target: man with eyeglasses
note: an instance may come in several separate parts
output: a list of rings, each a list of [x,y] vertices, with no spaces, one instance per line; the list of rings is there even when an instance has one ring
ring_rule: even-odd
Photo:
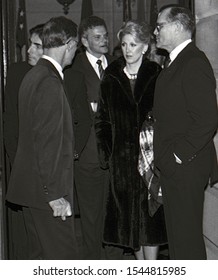
[[[103,221],[104,195],[108,178],[107,171],[100,168],[94,126],[94,117],[97,109],[100,85],[104,70],[112,60],[112,57],[106,53],[108,53],[108,33],[105,21],[97,16],[91,16],[81,21],[79,28],[79,35],[82,45],[86,49],[82,52],[77,54],[71,68],[65,71],[65,80],[68,93],[70,100],[72,96],[71,90],[73,73],[72,75],[71,71],[75,70],[84,74],[85,78],[85,85],[87,89],[88,102],[92,121],[91,128],[88,135],[87,142],[82,152],[78,156],[75,162],[75,185],[77,194],[80,213],[82,234],[83,236],[83,245],[82,259],[92,259],[97,260],[102,258],[102,235]]]
[[[27,231],[28,259],[61,260],[78,258],[74,224],[74,219],[72,215],[73,197],[73,174],[74,136],[72,124],[72,113],[63,87],[63,70],[66,66],[71,64],[77,47],[77,25],[72,21],[64,17],[52,18],[44,25],[42,35],[43,55],[36,65],[25,76],[19,89],[19,135],[18,146],[9,182],[6,198],[9,202],[22,206],[25,224]]]
[[[156,28],[154,32],[156,36],[157,47],[167,50],[171,61],[168,67],[163,70],[157,79],[154,100],[154,115],[156,120],[155,125],[154,142],[155,164],[160,171],[169,247],[170,259],[176,259],[193,260],[206,259],[206,253],[202,230],[203,214],[204,191],[209,182],[212,186],[218,179],[218,172],[217,159],[213,139],[217,129],[218,121],[218,114],[216,96],[216,83],[212,68],[205,54],[196,47],[192,41],[192,37],[195,29],[195,18],[188,9],[177,6],[169,6],[162,9],[158,16]]]

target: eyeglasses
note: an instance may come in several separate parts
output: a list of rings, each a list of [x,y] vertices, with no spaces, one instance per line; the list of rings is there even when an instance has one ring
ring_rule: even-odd
[[[70,38],[65,44],[67,44],[71,41],[73,41],[77,44],[75,45],[78,45],[78,41],[74,39]]]
[[[164,23],[160,23],[156,24],[156,27],[155,28],[157,31],[159,33],[161,29],[165,26],[173,23],[174,22],[166,22]]]

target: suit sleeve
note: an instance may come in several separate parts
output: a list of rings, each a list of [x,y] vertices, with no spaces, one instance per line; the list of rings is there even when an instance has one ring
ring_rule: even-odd
[[[64,138],[64,119],[63,115],[64,103],[64,93],[61,82],[55,77],[47,77],[42,81],[37,89],[37,94],[35,104],[35,109],[33,113],[33,125],[35,149],[35,153],[37,160],[38,168],[43,186],[47,187],[48,193],[46,197],[47,202],[63,197],[67,195],[61,188],[61,183],[62,174],[64,171],[64,166],[62,150]]]
[[[108,100],[108,96],[110,87],[110,83],[106,76],[101,85],[100,95],[99,99],[98,110],[95,116],[95,126],[97,146],[99,155],[100,164],[103,169],[107,169],[109,166],[109,162],[112,152],[112,123],[110,118]]]
[[[182,85],[186,103],[187,113],[189,115],[190,123],[189,127],[187,129],[187,133],[175,143],[175,153],[182,161],[184,163],[188,162],[195,158],[202,148],[204,148],[213,138],[217,129],[218,123],[218,115],[216,95],[215,89],[216,85],[212,69],[208,61],[201,59],[197,58],[193,58],[188,63],[184,72],[183,84]]]

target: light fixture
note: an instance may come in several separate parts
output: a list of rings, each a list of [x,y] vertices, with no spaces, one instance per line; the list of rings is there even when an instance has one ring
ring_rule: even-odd
[[[69,5],[70,5],[76,0],[56,0],[62,5],[63,5],[64,14],[66,14],[64,15],[68,14],[69,10]]]

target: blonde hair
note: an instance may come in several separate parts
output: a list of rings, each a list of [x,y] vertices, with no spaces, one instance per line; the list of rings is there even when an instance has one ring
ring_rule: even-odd
[[[151,36],[151,29],[150,25],[145,22],[140,23],[134,20],[130,20],[125,23],[118,32],[117,35],[118,41],[119,39],[120,43],[123,37],[124,36],[128,34],[132,35],[136,41],[139,41],[145,44],[150,44]]]

